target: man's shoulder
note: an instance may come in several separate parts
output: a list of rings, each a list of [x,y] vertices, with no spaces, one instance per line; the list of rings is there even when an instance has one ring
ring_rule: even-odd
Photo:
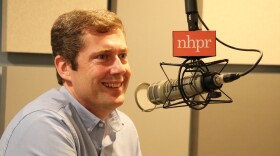
[[[32,101],[23,108],[24,112],[29,113],[33,111],[43,110],[58,111],[62,108],[67,107],[65,106],[69,103],[67,100],[63,95],[63,94],[56,89],[51,89],[49,90],[38,97]]]
[[[23,107],[16,115],[11,122],[13,124],[17,124],[23,120],[28,119],[30,115],[31,116],[38,116],[35,118],[39,120],[42,119],[37,117],[39,116],[48,116],[59,119],[66,118],[65,115],[67,111],[67,106],[69,102],[65,99],[62,93],[55,89],[52,89],[44,93]]]
[[[13,143],[12,139],[16,140],[20,138],[24,140],[29,140],[31,141],[27,143],[34,143],[29,139],[32,138],[34,142],[40,135],[44,133],[48,134],[52,133],[54,137],[57,136],[61,133],[68,138],[72,138],[72,134],[75,133],[69,120],[68,111],[67,113],[68,107],[68,103],[64,96],[59,91],[55,89],[51,89],[27,104],[24,108],[19,111],[9,124],[5,130],[0,141],[0,153],[7,150],[8,146],[11,149],[16,149],[16,144],[11,144]],[[47,141],[47,138],[44,136]]]
[[[37,121],[44,120],[53,120],[61,121],[68,120],[68,116],[67,115],[69,111],[68,106],[69,103],[59,91],[55,89],[52,89],[44,93],[29,103],[20,110],[15,116],[9,124],[9,127],[15,128],[19,123],[22,123],[31,120]]]

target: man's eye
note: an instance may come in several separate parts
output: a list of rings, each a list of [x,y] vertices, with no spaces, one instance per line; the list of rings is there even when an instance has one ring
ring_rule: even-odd
[[[96,57],[99,59],[104,59],[108,58],[108,55],[104,54],[101,54]]]
[[[127,57],[127,54],[125,53],[123,53],[119,55],[119,58],[124,59],[128,58]]]

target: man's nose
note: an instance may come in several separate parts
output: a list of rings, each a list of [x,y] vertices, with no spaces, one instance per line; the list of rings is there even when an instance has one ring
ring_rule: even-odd
[[[118,56],[116,56],[114,61],[112,65],[111,74],[118,74],[125,73],[126,69],[125,68],[125,63],[124,65]]]

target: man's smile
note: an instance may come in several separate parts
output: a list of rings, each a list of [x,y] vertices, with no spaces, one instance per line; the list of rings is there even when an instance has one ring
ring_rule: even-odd
[[[102,84],[107,87],[110,88],[117,88],[121,87],[123,83],[122,82],[120,83],[107,83],[103,82]]]

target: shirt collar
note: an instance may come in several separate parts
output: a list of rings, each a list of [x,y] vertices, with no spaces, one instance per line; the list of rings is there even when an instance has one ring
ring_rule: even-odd
[[[100,119],[90,112],[71,95],[67,89],[63,86],[60,88],[60,92],[62,92],[65,96],[68,101],[74,106],[78,113],[81,119],[88,131],[91,131],[99,122],[103,122]],[[105,122],[106,124],[107,127],[108,125],[107,133],[116,132],[120,130],[123,124],[122,123],[118,114],[116,110],[114,110],[108,117]]]

